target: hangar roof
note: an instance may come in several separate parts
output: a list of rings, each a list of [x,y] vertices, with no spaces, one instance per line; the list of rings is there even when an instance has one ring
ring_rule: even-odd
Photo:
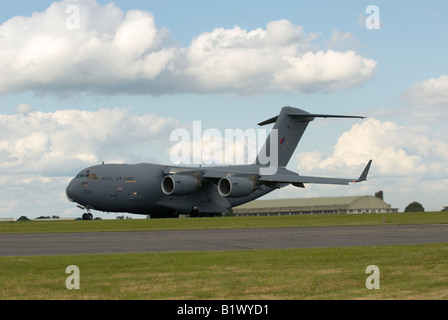
[[[256,200],[234,208],[235,210],[280,208],[322,208],[329,207],[327,208],[361,209],[374,208],[378,209],[382,208],[390,210],[391,206],[379,198],[372,196],[347,196],[345,197],[333,197],[311,198],[274,199],[272,200]]]

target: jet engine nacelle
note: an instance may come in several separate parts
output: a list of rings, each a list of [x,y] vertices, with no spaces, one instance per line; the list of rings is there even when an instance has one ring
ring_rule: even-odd
[[[238,177],[226,177],[220,179],[218,183],[218,190],[220,195],[224,197],[228,197],[235,198],[248,196],[256,190],[256,184],[251,180],[246,178]]]
[[[173,196],[181,195],[185,195],[193,192],[200,188],[201,184],[199,180],[191,176],[185,175],[168,175],[170,176],[165,176],[162,180],[161,184],[162,190],[166,195],[175,195]]]

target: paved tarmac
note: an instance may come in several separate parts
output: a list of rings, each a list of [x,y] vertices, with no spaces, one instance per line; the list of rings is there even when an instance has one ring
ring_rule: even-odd
[[[366,246],[437,243],[448,243],[448,225],[410,225],[398,226],[385,226],[324,227],[296,228],[248,229],[214,230],[170,231],[109,232],[89,233],[26,234],[0,234],[0,256],[24,256],[47,255],[142,252],[197,251],[226,250],[261,249],[306,248],[331,247]]]

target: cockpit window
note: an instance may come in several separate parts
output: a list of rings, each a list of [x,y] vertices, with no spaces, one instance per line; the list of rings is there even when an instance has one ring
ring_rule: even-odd
[[[88,174],[85,176],[89,179],[94,180],[98,180],[97,175],[94,173],[90,173],[92,174]]]
[[[93,173],[89,173],[85,174],[84,173],[80,173],[76,176],[77,180],[79,178],[87,178],[91,180],[98,180],[97,174]]]

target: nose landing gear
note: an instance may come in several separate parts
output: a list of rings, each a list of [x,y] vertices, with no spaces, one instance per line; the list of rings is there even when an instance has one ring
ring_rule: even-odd
[[[93,220],[93,215],[89,212],[85,213],[82,215],[82,220]]]
[[[90,211],[91,209],[91,208],[78,205],[77,207],[83,210],[87,210],[87,212],[82,215],[82,220],[93,220],[93,216]]]

